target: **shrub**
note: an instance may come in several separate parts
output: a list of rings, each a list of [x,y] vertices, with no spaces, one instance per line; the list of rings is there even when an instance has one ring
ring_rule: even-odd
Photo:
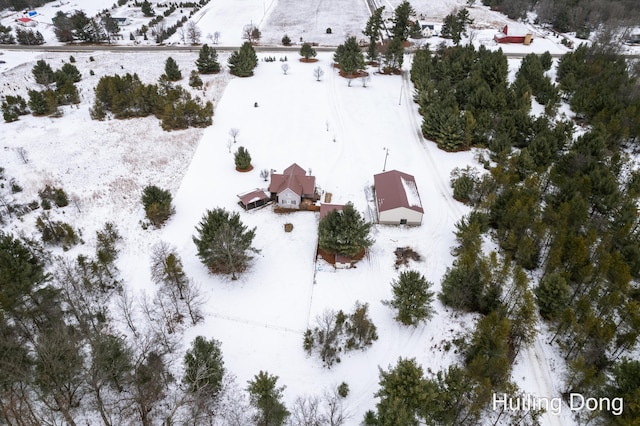
[[[345,382],[343,382],[338,386],[337,391],[339,396],[343,398],[346,398],[348,395],[350,390],[348,384]]]
[[[69,203],[67,195],[62,188],[57,188],[46,185],[44,189],[38,193],[43,202],[43,208],[47,209],[45,206],[45,201],[49,201],[49,209],[51,206],[51,202],[55,203],[56,206],[61,207],[66,207]]]
[[[172,200],[172,197],[169,191],[160,188],[154,185],[150,185],[143,189],[142,198],[142,203],[144,207],[146,216],[153,225],[157,227],[161,226],[174,212],[174,210],[171,204]]]
[[[285,34],[282,38],[282,40],[281,41],[284,46],[290,46],[291,44],[291,40],[287,34]]]
[[[332,34],[332,30],[329,26],[327,29],[326,27],[326,34]]]
[[[76,61],[74,56],[72,54],[69,59],[70,63],[75,63]]]
[[[199,76],[198,72],[192,69],[189,80],[189,84],[191,87],[200,89],[203,85],[203,81],[202,80]]]
[[[248,170],[251,166],[251,157],[248,151],[244,147],[240,146],[234,155],[234,159],[236,168],[240,170]]]
[[[69,224],[59,221],[52,221],[50,218],[48,213],[44,213],[38,217],[36,221],[36,228],[40,232],[44,243],[53,244],[62,244],[64,249],[66,250],[72,246],[76,245],[79,241],[79,237],[73,228]]]

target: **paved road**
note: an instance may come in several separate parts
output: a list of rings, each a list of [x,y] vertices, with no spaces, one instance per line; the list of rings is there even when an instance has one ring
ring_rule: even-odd
[[[0,53],[2,50],[25,51],[30,51],[34,50],[44,52],[87,52],[100,51],[123,52],[198,52],[202,45],[139,45],[135,46],[127,45],[88,45],[82,44],[60,45],[41,45],[37,46],[15,45],[4,45],[0,44]],[[298,52],[301,46],[290,46],[288,47],[276,45],[255,46],[255,51],[280,52]],[[230,51],[239,50],[240,46],[226,46],[214,45],[215,49],[219,51]],[[332,46],[315,46],[314,49],[319,52],[331,52],[335,51],[336,47]],[[506,57],[516,59],[526,57],[526,53],[505,53]],[[628,59],[640,59],[640,54],[621,54]],[[555,58],[560,58],[565,54],[553,53],[550,55]],[[404,52],[408,54],[413,53],[416,49],[408,49]]]

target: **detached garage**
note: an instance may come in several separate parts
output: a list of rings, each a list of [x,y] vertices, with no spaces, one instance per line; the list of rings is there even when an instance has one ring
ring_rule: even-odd
[[[421,225],[422,219],[424,213],[414,176],[395,170],[386,172],[374,175],[375,194],[376,204],[378,215],[378,223],[383,224],[392,224],[399,225],[403,224],[412,225]]]

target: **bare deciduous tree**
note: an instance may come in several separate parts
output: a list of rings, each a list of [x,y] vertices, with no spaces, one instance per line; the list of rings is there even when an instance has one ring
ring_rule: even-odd
[[[231,128],[229,131],[229,135],[233,137],[233,143],[236,143],[236,138],[239,133],[239,129],[237,128]]]
[[[316,81],[320,81],[321,78],[324,74],[324,72],[321,67],[320,68],[319,66],[314,69],[313,74],[316,79]]]
[[[213,35],[213,44],[218,44],[220,39],[221,33],[220,31],[215,31]]]
[[[318,397],[314,395],[310,396],[306,395],[297,397],[291,409],[291,419],[290,419],[292,426],[313,426],[325,424],[320,412],[320,401]]]
[[[231,153],[231,149],[233,145],[233,140],[229,139],[228,140],[226,144],[227,148],[228,148],[228,152]]]
[[[200,43],[200,40],[202,33],[198,26],[197,25],[194,21],[188,21],[187,26],[187,36],[189,40],[192,44],[196,44]]]
[[[287,63],[283,63],[281,66],[281,68],[283,71],[284,75],[288,75],[287,74],[289,68],[289,65]]]
[[[369,75],[363,74],[360,78],[361,82],[363,87],[366,88],[368,83],[370,80],[370,79]]]
[[[243,27],[242,38],[246,40],[251,43],[254,43],[258,41],[261,37],[261,33],[259,29],[253,24],[248,24]]]
[[[265,169],[262,169],[260,173],[260,177],[266,182],[268,180],[269,174],[270,176],[269,170]]]
[[[17,147],[16,150],[17,153],[20,158],[25,164],[29,162],[29,161],[26,149],[23,147]]]

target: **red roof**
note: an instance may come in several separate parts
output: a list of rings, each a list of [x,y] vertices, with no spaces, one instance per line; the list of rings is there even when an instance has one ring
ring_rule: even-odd
[[[269,191],[273,193],[280,193],[286,189],[290,189],[298,195],[307,194],[313,194],[315,191],[315,176],[307,176],[305,170],[298,165],[294,163],[280,174],[272,174],[269,187]]]
[[[386,211],[398,208],[403,207],[422,213],[424,213],[418,192],[414,176],[395,170],[374,175],[374,182],[377,206],[379,212]]]
[[[32,20],[32,19],[24,17],[20,18],[19,17],[18,21],[25,23],[31,22]]]
[[[257,201],[264,200],[270,200],[270,195],[263,190],[257,189],[256,190],[249,192],[245,194],[238,195],[243,205],[246,206]]]
[[[326,215],[332,211],[342,211],[344,206],[345,205],[329,204],[321,204],[320,209],[320,220],[322,220]]]

